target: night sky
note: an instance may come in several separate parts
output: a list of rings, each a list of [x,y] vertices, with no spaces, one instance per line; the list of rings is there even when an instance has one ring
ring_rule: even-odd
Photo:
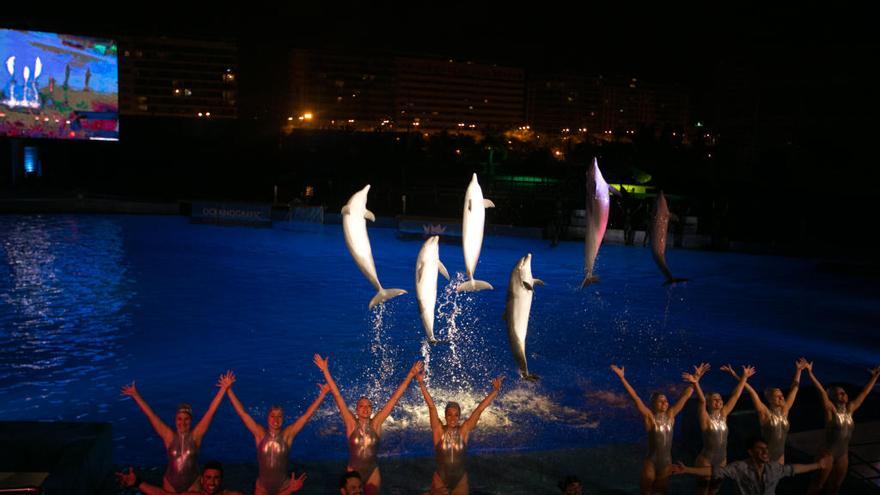
[[[880,104],[875,96],[878,38],[866,7],[785,5],[768,7],[738,3],[726,6],[662,2],[646,6],[621,2],[538,2],[521,6],[508,2],[429,2],[385,3],[344,1],[331,2],[239,2],[228,8],[225,4],[140,2],[121,4],[109,4],[97,11],[96,4],[82,4],[83,10],[74,13],[60,9],[4,9],[0,22],[3,26],[111,36],[117,32],[158,35],[191,35],[238,40],[240,51],[240,88],[242,105],[271,106],[281,100],[286,87],[285,79],[266,76],[282,72],[287,49],[294,47],[409,53],[525,67],[530,74],[567,72],[589,75],[619,75],[647,81],[679,83],[693,91],[692,118],[711,123],[719,86],[726,82],[719,68],[732,65],[747,66],[758,82],[799,91],[805,126],[811,127],[812,134],[857,157],[852,166],[873,158],[872,144]],[[874,166],[864,171],[876,179]],[[242,107],[240,115],[247,116],[253,111]],[[266,91],[267,78],[276,84]]]

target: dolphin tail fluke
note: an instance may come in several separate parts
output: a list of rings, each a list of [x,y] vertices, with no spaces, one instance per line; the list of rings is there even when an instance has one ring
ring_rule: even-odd
[[[690,281],[689,280],[688,278],[669,278],[664,282],[663,286],[675,284],[677,283]]]
[[[598,276],[594,275],[589,275],[591,276],[585,276],[585,277],[582,282],[580,288],[582,289],[594,283],[598,283],[600,282],[600,278]]]
[[[521,375],[522,379],[529,381],[536,381],[540,379],[541,378],[537,375],[526,372],[521,372]]]
[[[461,283],[456,289],[456,292],[475,292],[485,290],[494,290],[493,286],[487,282],[474,279]]]
[[[379,290],[376,294],[371,300],[369,304],[369,309],[373,309],[376,305],[381,304],[388,300],[406,293],[408,292],[402,289],[390,288],[388,289],[383,289]]]

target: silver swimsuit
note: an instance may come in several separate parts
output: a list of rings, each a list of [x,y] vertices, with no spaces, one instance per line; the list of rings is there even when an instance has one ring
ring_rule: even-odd
[[[854,428],[854,422],[851,414],[847,409],[847,405],[837,406],[830,419],[826,424],[826,448],[832,455],[836,459],[848,454],[848,447]]]
[[[457,486],[466,473],[465,467],[466,455],[466,445],[460,433],[460,426],[451,427],[447,426],[443,426],[443,433],[440,440],[435,447],[435,455],[437,463],[437,473],[440,478],[448,490],[452,492]]]
[[[781,408],[769,409],[769,417],[767,422],[761,425],[761,433],[763,437],[767,442],[771,462],[777,462],[784,456],[786,440],[790,425],[788,419],[783,413]]]
[[[270,494],[275,494],[281,489],[288,478],[287,471],[287,464],[289,448],[280,431],[273,432],[268,430],[257,446],[257,453],[259,469],[258,483]]]
[[[349,468],[359,473],[364,484],[366,484],[374,470],[378,468],[377,458],[377,454],[380,438],[378,434],[372,427],[370,420],[364,420],[359,418],[357,426],[348,439],[349,451],[349,460],[348,464]]]
[[[193,441],[191,431],[184,434],[175,433],[175,437],[167,449],[168,464],[164,476],[176,493],[180,493],[185,492],[195,483],[199,476],[198,467],[198,448]]]
[[[674,420],[664,413],[653,414],[653,429],[648,431],[648,452],[647,459],[653,462],[656,471],[659,472],[667,466],[671,464],[671,453],[673,429]]]
[[[728,429],[726,419],[722,416],[721,411],[717,411],[710,414],[707,428],[702,431],[703,447],[699,455],[709,461],[712,466],[718,467],[726,464]]]

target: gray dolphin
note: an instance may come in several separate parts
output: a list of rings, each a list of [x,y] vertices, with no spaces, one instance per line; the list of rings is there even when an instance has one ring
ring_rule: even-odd
[[[675,278],[672,274],[666,262],[665,255],[668,227],[668,223],[671,216],[664,193],[661,189],[657,195],[655,202],[654,215],[650,231],[650,240],[652,255],[654,260],[659,268],[666,278],[664,285],[672,283],[687,281],[689,279],[681,278]]]
[[[529,373],[526,360],[525,343],[528,327],[528,323],[535,285],[545,285],[542,280],[534,278],[531,271],[531,254],[529,253],[517,262],[511,273],[507,295],[506,309],[503,318],[507,323],[509,341],[514,358],[518,365],[522,378],[529,380],[537,380],[539,376]]]
[[[384,289],[378,279],[366,227],[366,220],[375,221],[375,217],[373,213],[366,209],[367,195],[371,185],[366,185],[363,189],[352,195],[348,202],[341,210],[343,228],[346,245],[360,270],[371,284],[377,289],[377,294],[370,300],[369,309],[392,298],[407,293],[402,289]]]
[[[418,255],[415,276],[417,300],[421,318],[426,334],[429,343],[433,344],[437,342],[434,336],[433,328],[434,322],[434,311],[436,302],[438,271],[448,280],[450,279],[449,273],[439,258],[439,236],[434,235],[428,238],[424,243]]]

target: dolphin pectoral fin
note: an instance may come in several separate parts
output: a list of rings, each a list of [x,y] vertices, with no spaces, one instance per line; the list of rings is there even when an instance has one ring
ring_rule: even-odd
[[[407,293],[408,292],[402,289],[391,288],[389,289],[383,289],[379,290],[376,294],[371,300],[369,304],[369,309],[373,309],[376,305],[385,303],[384,302],[393,298]]]
[[[370,221],[375,222],[376,220],[376,218],[374,214],[369,210],[365,210],[364,218]]]
[[[491,200],[483,198],[483,204],[484,208],[493,208],[496,206],[495,205]]]
[[[588,286],[593,283],[599,283],[601,279],[597,276],[593,275],[588,275],[590,276],[585,276],[580,286],[581,289]]]
[[[522,283],[523,287],[527,290],[532,291],[534,290],[533,284],[530,283],[526,281],[522,281]]]
[[[502,315],[502,320],[504,321],[508,321],[509,317],[508,315],[508,311],[506,309],[505,311]]]
[[[470,199],[468,199],[467,209],[468,211],[472,211],[472,200]]]
[[[536,381],[540,379],[541,378],[537,375],[526,372],[521,372],[521,378],[528,381]]]
[[[448,272],[446,268],[443,264],[443,263],[438,260],[438,269],[441,274],[448,280],[451,280]]]
[[[345,205],[341,210],[341,214],[343,215],[350,214],[350,209],[349,205]]]
[[[483,290],[494,290],[493,286],[487,282],[473,279],[462,283],[456,288],[456,292],[475,292]]]
[[[663,286],[669,285],[673,285],[677,283],[690,281],[689,280],[691,279],[685,278],[668,278],[663,284]]]
[[[424,267],[424,263],[419,263],[416,269],[416,282],[419,283],[422,277]]]
[[[617,188],[613,186],[609,185],[608,187],[610,195],[611,194],[619,197],[623,195],[622,194],[621,191]]]
[[[680,222],[680,218],[675,214],[670,212],[669,215],[669,220],[673,221],[674,222]]]
[[[545,282],[543,280],[535,278],[533,278],[533,285],[539,285],[544,286],[545,284]]]

